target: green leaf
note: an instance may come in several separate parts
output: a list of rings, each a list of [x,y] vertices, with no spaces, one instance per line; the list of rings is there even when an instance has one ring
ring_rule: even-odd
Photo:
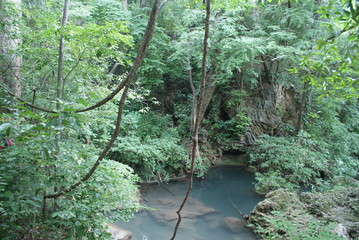
[[[5,132],[8,128],[12,126],[12,124],[8,123],[2,123],[4,124],[0,125],[0,133]]]
[[[86,102],[83,98],[79,98],[77,99],[76,100],[76,101],[86,107],[90,106],[89,105],[87,101]]]

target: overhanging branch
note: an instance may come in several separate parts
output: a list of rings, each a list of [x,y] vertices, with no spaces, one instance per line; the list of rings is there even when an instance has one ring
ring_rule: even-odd
[[[181,216],[181,212],[184,206],[187,201],[193,186],[193,175],[196,155],[196,151],[198,146],[198,132],[200,124],[201,118],[201,112],[204,95],[206,84],[206,62],[208,45],[209,31],[210,7],[210,0],[207,0],[206,5],[205,31],[202,61],[202,77],[201,81],[200,94],[198,99],[197,106],[196,114],[194,120],[194,126],[192,140],[192,150],[190,170],[188,188],[185,195],[183,200],[177,212],[178,218],[171,240],[174,240],[176,236],[178,228],[182,218]]]
[[[115,129],[111,138],[103,150],[94,164],[88,172],[77,182],[73,184],[68,188],[53,194],[49,194],[42,197],[45,199],[56,198],[65,194],[71,191],[76,188],[89,179],[95,172],[97,168],[110,150],[113,144],[117,138],[119,134],[121,126],[122,116],[124,106],[128,90],[132,81],[137,70],[141,64],[145,56],[151,39],[154,31],[155,27],[156,20],[160,9],[160,0],[156,0],[153,6],[152,10],[145,33],[142,40],[139,50],[132,69],[128,76],[125,80],[121,82],[124,92],[123,92],[120,100],[119,105],[117,116],[117,120]]]

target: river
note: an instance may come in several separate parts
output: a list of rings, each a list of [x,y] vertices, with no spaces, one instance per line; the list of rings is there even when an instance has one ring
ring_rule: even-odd
[[[243,225],[243,220],[239,212],[248,215],[259,201],[263,200],[263,197],[256,195],[253,191],[255,180],[253,174],[249,173],[238,167],[223,166],[210,169],[205,175],[204,180],[195,179],[188,204],[183,209],[183,218],[175,240],[252,240],[257,239],[254,233],[248,228]],[[176,211],[183,198],[188,185],[186,181],[178,181],[165,184],[152,184],[148,185],[142,189],[141,193],[144,199],[143,204],[151,208],[140,212],[129,222],[118,222],[116,225],[133,233],[132,239],[137,240],[169,240],[172,236],[177,217]]]

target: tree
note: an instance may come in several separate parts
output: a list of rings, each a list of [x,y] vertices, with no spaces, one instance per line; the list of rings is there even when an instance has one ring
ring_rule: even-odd
[[[2,63],[0,67],[0,82],[5,84],[7,86],[14,92],[16,96],[21,96],[22,88],[21,82],[22,74],[21,68],[22,66],[22,59],[21,55],[17,51],[18,47],[21,42],[19,28],[19,20],[21,16],[20,6],[21,4],[21,0],[2,0],[0,3],[1,12],[0,19],[1,23],[0,34],[1,45],[0,46],[0,58]]]
[[[194,119],[194,126],[192,140],[192,146],[191,159],[189,179],[188,189],[187,190],[184,198],[177,212],[178,218],[171,240],[175,239],[179,225],[181,221],[181,212],[189,196],[191,190],[193,186],[193,177],[195,166],[196,157],[197,157],[196,153],[198,150],[198,133],[200,125],[201,117],[201,111],[205,93],[206,83],[206,72],[207,52],[208,48],[209,30],[209,24],[211,9],[211,1],[207,0],[206,3],[205,31],[203,43],[202,67],[202,78],[200,91],[198,99],[196,102],[196,109]]]
[[[145,33],[132,69],[114,92],[97,106],[89,109],[92,110],[114,98],[117,93],[123,89],[118,105],[117,119],[112,136],[108,141],[103,150],[99,151],[90,146],[81,151],[81,142],[75,135],[80,133],[82,123],[80,114],[73,114],[74,109],[67,107],[62,92],[64,83],[57,84],[57,96],[62,97],[58,101],[62,108],[57,107],[58,111],[50,111],[54,114],[48,115],[41,112],[28,112],[21,109],[14,115],[2,116],[1,121],[0,129],[1,138],[12,138],[16,143],[16,148],[7,148],[0,153],[6,158],[1,158],[1,170],[8,173],[2,178],[2,185],[0,189],[1,209],[1,214],[10,218],[1,218],[2,225],[7,227],[0,232],[2,237],[16,237],[25,238],[32,234],[36,238],[49,238],[49,234],[55,231],[59,238],[81,238],[85,236],[95,239],[105,238],[103,223],[108,216],[125,219],[131,216],[139,206],[132,200],[135,196],[135,183],[137,179],[133,174],[131,169],[126,166],[104,159],[119,134],[121,128],[122,114],[127,94],[136,72],[145,57],[161,5],[159,0],[156,0],[152,10]],[[65,28],[60,34],[61,42],[66,39],[70,43],[69,39],[76,34]],[[107,186],[107,190],[119,198],[116,202],[109,198],[107,193],[98,191],[102,184]],[[70,1],[66,0],[62,27],[65,27],[67,7]],[[86,216],[98,214],[96,221],[90,221]],[[59,53],[59,65],[64,60],[61,46]],[[63,77],[59,76],[60,81],[66,79],[78,63]],[[84,208],[83,205],[90,202],[95,203]],[[63,68],[59,67],[58,73],[62,74]],[[80,101],[85,106],[87,101]],[[98,154],[97,160],[92,157]],[[107,200],[114,203],[108,205]],[[33,234],[33,229],[39,229]],[[20,213],[19,208],[25,211]],[[21,226],[22,230],[15,229]],[[96,25],[93,29],[98,30]],[[80,215],[82,220],[78,221]]]
[[[322,18],[326,19],[325,26],[327,26],[328,32],[318,43],[316,47],[318,51],[310,57],[304,58],[301,68],[308,73],[304,77],[307,82],[322,91],[322,96],[330,96],[347,99],[350,98],[358,98],[358,80],[359,60],[357,52],[359,48],[358,41],[359,37],[357,29],[359,25],[359,7],[355,1],[339,0],[331,0],[317,12]]]

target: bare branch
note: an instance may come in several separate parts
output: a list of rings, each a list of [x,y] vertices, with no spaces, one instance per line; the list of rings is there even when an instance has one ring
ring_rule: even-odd
[[[51,110],[40,107],[30,103],[23,99],[19,97],[14,93],[1,84],[0,83],[0,87],[4,89],[6,91],[12,96],[25,105],[38,110],[49,113],[58,113],[55,111]]]
[[[142,63],[147,51],[147,50],[150,40],[152,37],[155,26],[155,24],[159,11],[160,11],[159,0],[156,0],[150,16],[146,30],[145,35],[144,35],[133,66],[131,70],[127,76],[116,88],[116,89],[105,98],[100,101],[94,105],[84,109],[78,110],[75,112],[83,112],[91,110],[99,107],[106,103],[112,99],[120,92],[127,82],[131,82],[134,78],[135,74]]]
[[[192,140],[193,140],[191,160],[188,188],[183,200],[177,212],[178,218],[171,240],[174,240],[176,236],[179,225],[181,221],[181,212],[189,196],[193,186],[193,175],[196,155],[196,151],[198,148],[198,132],[200,124],[201,118],[200,112],[201,112],[202,105],[206,83],[206,62],[208,45],[209,31],[210,6],[210,0],[207,0],[206,7],[205,31],[202,61],[202,78],[200,90],[200,93],[197,104],[197,109],[195,117],[193,135]]]

